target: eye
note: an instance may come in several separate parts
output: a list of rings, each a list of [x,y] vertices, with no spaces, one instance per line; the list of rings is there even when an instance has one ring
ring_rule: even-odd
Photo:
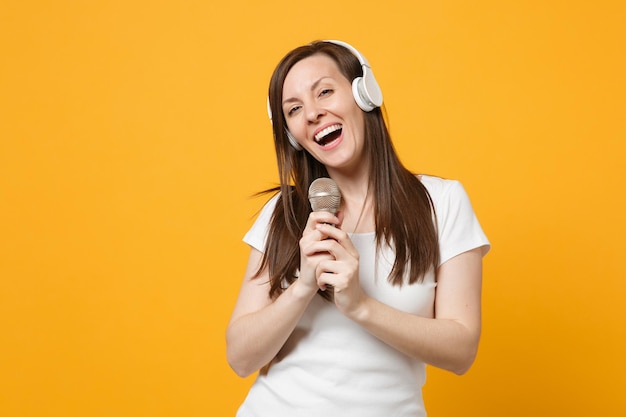
[[[333,90],[331,89],[322,89],[320,93],[320,97],[329,95],[333,93]]]
[[[288,117],[292,115],[302,107],[298,105],[296,106],[294,106],[288,109],[286,113]]]

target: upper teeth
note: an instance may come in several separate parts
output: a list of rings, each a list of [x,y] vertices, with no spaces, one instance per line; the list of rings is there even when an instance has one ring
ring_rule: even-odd
[[[330,126],[322,130],[315,135],[315,141],[319,141],[323,138],[329,134],[342,128],[340,124],[337,124]]]

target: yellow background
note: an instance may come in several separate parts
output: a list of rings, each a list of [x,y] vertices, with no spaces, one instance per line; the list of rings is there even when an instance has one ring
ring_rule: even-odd
[[[253,379],[238,379],[225,362],[224,330],[243,274],[248,249],[240,240],[263,201],[250,195],[275,183],[277,176],[265,101],[268,79],[277,61],[291,48],[315,39],[334,38],[350,42],[367,56],[384,91],[392,135],[402,159],[413,170],[462,180],[494,248],[484,261],[484,334],[475,367],[463,378],[430,368],[425,393],[429,416],[626,416],[626,271],[623,253],[626,234],[624,184],[626,8],[621,1],[345,1],[313,2],[275,1],[66,1],[3,0],[0,6],[0,410],[1,416],[233,416]]]

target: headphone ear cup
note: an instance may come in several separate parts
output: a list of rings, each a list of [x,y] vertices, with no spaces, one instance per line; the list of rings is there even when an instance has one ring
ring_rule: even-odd
[[[361,90],[363,95],[368,101],[371,107],[376,108],[381,106],[383,101],[382,92],[379,85],[370,69],[368,68],[364,68],[364,74],[363,79],[361,82]]]
[[[367,100],[366,92],[363,87],[363,77],[358,77],[353,80],[352,84],[352,88],[353,96],[357,104],[363,111],[368,112],[372,111],[375,107],[371,105],[368,99]]]
[[[382,93],[378,84],[374,77],[370,74],[364,66],[364,71],[365,73],[363,77],[358,77],[353,80],[352,87],[354,99],[362,110],[369,112],[382,105]]]
[[[299,143],[297,141],[290,131],[286,129],[286,133],[290,143],[292,146],[296,151],[300,151],[303,149]]]

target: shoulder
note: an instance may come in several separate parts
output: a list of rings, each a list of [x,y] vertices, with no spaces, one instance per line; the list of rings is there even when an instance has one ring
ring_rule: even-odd
[[[261,209],[258,215],[257,219],[255,223],[269,224],[272,216],[276,208],[278,202],[280,198],[280,193],[276,193],[269,198],[265,203]]]
[[[261,215],[260,216],[264,214],[267,215],[266,213],[270,213],[270,216],[272,212],[273,212],[280,197],[280,192],[277,192],[269,198],[267,202],[264,205],[261,211]]]
[[[419,175],[418,177],[428,192],[435,206],[452,197],[452,198],[465,195],[465,191],[461,183],[457,180],[447,179],[440,177],[428,175]]]
[[[441,258],[441,263],[463,252],[478,247],[484,247],[483,254],[486,254],[490,246],[489,242],[481,227],[473,209],[470,199],[460,181],[431,176],[422,175],[419,178],[428,191],[433,202],[439,237]]]
[[[280,196],[279,192],[270,198],[265,204],[261,210],[255,222],[245,235],[243,241],[261,252],[265,251],[266,242],[269,229],[270,222]]]

